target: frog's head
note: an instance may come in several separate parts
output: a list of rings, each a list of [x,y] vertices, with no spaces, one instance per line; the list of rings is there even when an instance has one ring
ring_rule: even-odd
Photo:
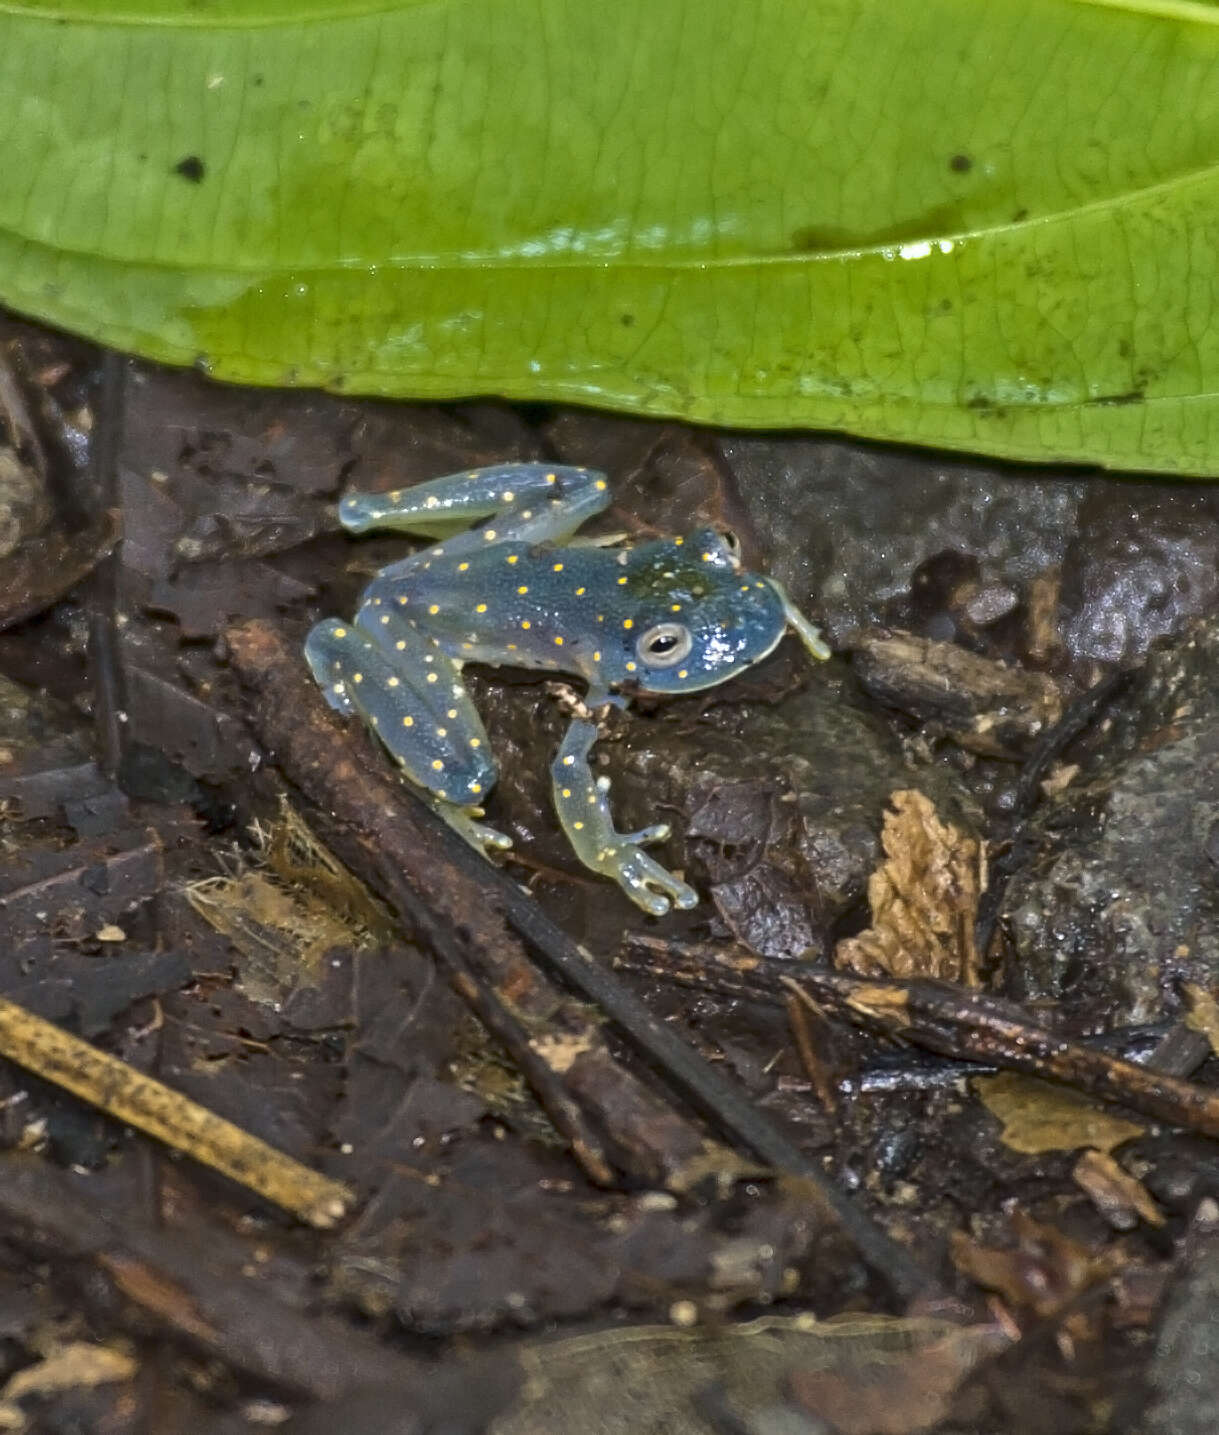
[[[646,693],[681,694],[709,688],[725,681],[771,654],[793,620],[791,606],[777,582],[741,569],[738,549],[731,537],[708,528],[678,540],[664,540],[634,549],[629,576],[621,637],[621,684]]]

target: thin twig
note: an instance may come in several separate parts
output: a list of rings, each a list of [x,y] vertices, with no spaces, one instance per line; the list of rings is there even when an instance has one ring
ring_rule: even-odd
[[[998,1066],[1055,1081],[1102,1100],[1120,1104],[1149,1118],[1219,1138],[1219,1093],[1067,1039],[1036,1023],[1014,1004],[929,979],[902,982],[854,978],[826,971],[808,971],[797,980],[783,976],[780,983],[816,1009],[833,1011],[872,1031],[947,1055],[992,1061]]]
[[[90,587],[89,654],[99,751],[99,766],[108,778],[114,779],[120,770],[125,749],[125,689],[116,622],[118,573],[118,556],[111,552],[97,564]],[[102,378],[95,407],[95,420],[90,457],[90,498],[95,514],[119,510],[118,457],[122,434],[128,360],[108,351],[102,362]]]
[[[124,1062],[83,1041],[7,999],[0,996],[0,1055],[83,1099],[123,1123],[131,1125],[226,1176],[314,1226],[326,1228],[336,1224],[356,1198],[350,1188],[316,1172]]]

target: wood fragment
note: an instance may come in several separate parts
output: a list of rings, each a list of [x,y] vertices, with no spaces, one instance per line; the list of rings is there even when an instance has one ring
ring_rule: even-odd
[[[227,1177],[310,1224],[322,1228],[333,1226],[356,1200],[351,1188],[316,1172],[124,1062],[0,996],[0,1055],[101,1109],[115,1119],[140,1130]]]
[[[851,661],[864,689],[879,702],[948,732],[961,746],[983,755],[1005,757],[1025,751],[1041,734],[1060,720],[1063,707],[1062,687],[1047,674],[1023,667],[1009,666],[954,644],[899,631],[865,634]]]
[[[786,1003],[788,1020],[802,1065],[816,1095],[823,1108],[832,1115],[838,1109],[838,1095],[829,1072],[820,1057],[812,1038],[810,1026],[814,1020],[820,1028],[825,1026],[824,1018],[819,1014],[814,1015],[796,996],[789,994]]]
[[[1164,1226],[1165,1217],[1144,1184],[1122,1168],[1111,1154],[1095,1150],[1087,1150],[1079,1157],[1072,1171],[1072,1178],[1088,1196],[1101,1214],[1117,1230],[1133,1229],[1139,1219],[1154,1227]]]

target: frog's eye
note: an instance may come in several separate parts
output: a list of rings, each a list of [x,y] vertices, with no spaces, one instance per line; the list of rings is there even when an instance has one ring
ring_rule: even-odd
[[[734,559],[741,559],[742,547],[739,536],[733,531],[729,529],[720,529],[719,535],[730,556]]]
[[[637,643],[637,652],[640,659],[647,665],[654,668],[666,668],[678,664],[689,655],[693,642],[691,631],[683,624],[664,622],[654,626],[641,635]]]

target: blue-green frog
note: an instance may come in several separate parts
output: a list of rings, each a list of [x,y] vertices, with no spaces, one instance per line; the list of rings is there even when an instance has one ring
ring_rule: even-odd
[[[775,580],[742,570],[735,539],[714,529],[634,544],[621,539],[573,539],[577,528],[611,501],[606,477],[586,468],[511,462],[447,477],[399,491],[349,494],[339,504],[340,521],[355,534],[383,527],[434,538],[432,546],[383,569],[365,590],[353,623],[327,619],[313,628],[304,649],[310,668],[333,708],[361,716],[440,814],[482,853],[511,846],[510,839],[478,821],[498,773],[482,723],[461,677],[467,661],[575,675],[588,685],[551,768],[556,813],[578,857],[586,866],[617,881],[632,900],[652,915],[697,904],[697,893],[642,850],[670,833],[663,822],[629,834],[615,831],[608,802],[608,779],[593,777],[588,756],[597,737],[596,710],[610,704],[624,707],[632,693],[688,694],[723,682],[771,653],[790,626],[814,658],[828,658],[828,646]]]

